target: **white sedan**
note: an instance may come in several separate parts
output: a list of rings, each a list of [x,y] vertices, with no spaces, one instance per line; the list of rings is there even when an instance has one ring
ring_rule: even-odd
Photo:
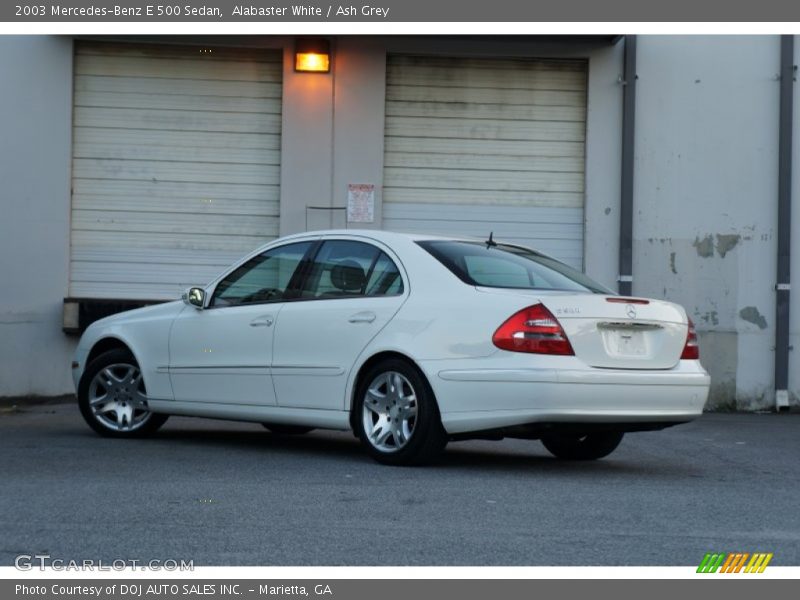
[[[558,261],[528,248],[503,243],[373,231],[329,231],[286,236],[251,253],[207,286],[188,289],[185,299],[126,312],[95,322],[82,334],[72,367],[81,413],[92,429],[106,436],[131,437],[153,433],[173,414],[260,422],[275,433],[304,433],[314,428],[352,430],[375,459],[388,464],[421,464],[436,458],[449,440],[512,437],[540,440],[555,457],[570,459],[598,459],[614,451],[625,432],[661,429],[700,417],[707,397],[710,379],[700,363],[695,330],[683,307],[664,301],[619,296]]]

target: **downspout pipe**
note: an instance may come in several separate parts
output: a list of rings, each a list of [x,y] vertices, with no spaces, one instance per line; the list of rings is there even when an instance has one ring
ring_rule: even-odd
[[[634,142],[635,136],[636,64],[636,47],[637,39],[635,35],[625,35],[624,40],[624,51],[622,80],[623,90],[621,184],[618,292],[623,295],[631,295],[633,278],[632,271],[633,213]]]
[[[789,335],[790,317],[790,268],[791,246],[791,203],[793,124],[793,98],[795,70],[794,61],[794,35],[782,35],[780,47],[780,78],[778,172],[777,260],[775,358],[774,374],[775,396],[775,406],[778,411],[789,408],[788,384],[790,343]]]

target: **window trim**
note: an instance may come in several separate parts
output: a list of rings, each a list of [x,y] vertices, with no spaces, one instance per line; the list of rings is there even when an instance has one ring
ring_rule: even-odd
[[[246,307],[296,301],[303,298],[284,298],[228,305],[215,306],[214,304],[219,286],[227,277],[252,260],[267,253],[294,245],[310,243],[309,247],[304,254],[291,276],[287,285],[287,289],[300,289],[305,279],[309,255],[315,255],[321,243],[318,239],[304,240],[291,240],[285,243],[262,249],[251,254],[246,257],[227,271],[212,284],[207,305],[204,310]],[[301,284],[299,288],[297,283]]]
[[[404,264],[394,250],[383,242],[366,236],[334,234],[329,236],[314,235],[286,240],[278,239],[253,251],[239,260],[204,287],[208,300],[203,310],[252,306],[270,304],[327,300],[350,300],[360,298],[394,298],[408,296],[411,288]],[[298,276],[303,278],[298,282],[300,286],[305,284],[308,268],[317,254],[321,245],[326,241],[352,241],[361,242],[373,246],[385,254],[397,268],[403,288],[402,292],[398,294],[378,296],[357,296],[322,298],[297,298],[265,301],[261,302],[228,306],[211,306],[211,301],[219,284],[231,273],[258,255],[291,244],[310,242],[311,246],[308,253],[303,258],[293,276]]]
[[[368,282],[376,264],[382,254],[390,260],[396,269],[402,285],[402,289],[399,293],[370,296],[366,295],[366,286],[363,292],[356,295],[321,297],[301,297],[289,300],[293,302],[300,301],[316,301],[388,298],[394,298],[404,296],[407,292],[407,285],[403,270],[401,270],[398,259],[392,256],[384,248],[363,239],[343,237],[319,238],[308,259],[299,284],[300,290],[306,285],[311,274],[313,264],[322,248],[326,242],[351,242],[364,244],[373,248],[378,251],[370,266],[369,270],[366,276],[365,287]],[[301,262],[306,261],[305,257]]]

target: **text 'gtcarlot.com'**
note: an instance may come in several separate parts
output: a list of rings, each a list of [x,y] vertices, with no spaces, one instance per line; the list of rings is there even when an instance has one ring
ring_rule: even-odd
[[[16,557],[14,563],[16,570],[29,571],[35,569],[43,570],[47,569],[57,571],[123,571],[127,569],[142,570],[188,571],[194,571],[194,560],[156,559],[151,560],[127,559],[117,559],[109,561],[88,559],[78,560],[68,560],[53,558],[49,555],[41,554],[23,554]]]

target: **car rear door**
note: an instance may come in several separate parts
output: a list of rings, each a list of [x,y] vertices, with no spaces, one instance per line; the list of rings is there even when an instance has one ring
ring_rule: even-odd
[[[397,263],[386,250],[370,243],[348,239],[328,239],[320,245],[304,279],[301,296],[297,301],[285,304],[276,320],[272,372],[278,405],[286,407],[343,410],[345,389],[349,374],[357,358],[367,345],[395,315],[407,297],[407,288]]]

